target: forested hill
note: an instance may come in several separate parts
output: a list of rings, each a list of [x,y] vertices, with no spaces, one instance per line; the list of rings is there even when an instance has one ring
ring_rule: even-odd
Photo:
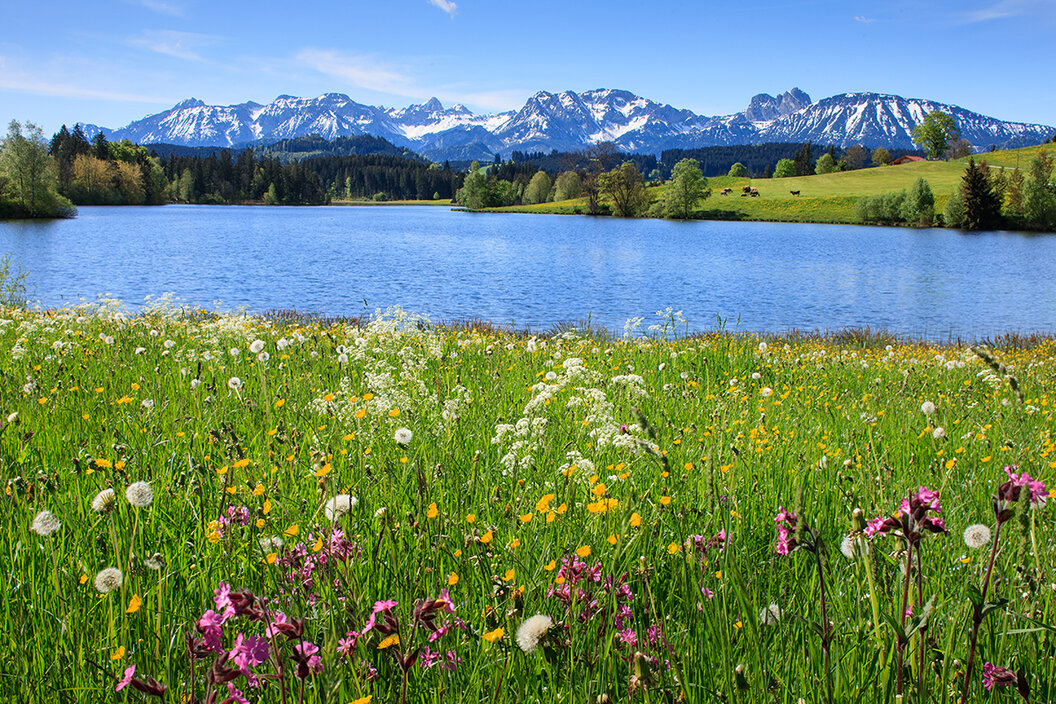
[[[735,163],[743,164],[752,177],[769,177],[776,163],[782,159],[792,159],[808,145],[815,159],[825,153],[832,153],[835,163],[844,158],[850,171],[867,166],[870,154],[862,147],[843,148],[838,146],[788,142],[754,145],[729,145],[687,149],[672,149],[661,152],[661,170],[666,178],[675,164],[685,158],[697,159],[704,177],[725,176]],[[918,150],[888,149],[891,160],[905,155],[924,156],[924,152]]]

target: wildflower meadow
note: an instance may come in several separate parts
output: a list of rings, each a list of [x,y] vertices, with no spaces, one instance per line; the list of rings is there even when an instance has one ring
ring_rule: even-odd
[[[1053,412],[1056,344],[1011,338],[992,346],[932,345],[861,336],[674,335],[670,324],[625,339],[575,327],[536,336],[471,325],[438,326],[397,309],[366,320],[329,322],[214,314],[161,305],[133,314],[106,302],[53,311],[0,308],[0,458],[2,466],[0,699],[31,702],[512,702],[1051,702],[1056,700],[1056,576]]]

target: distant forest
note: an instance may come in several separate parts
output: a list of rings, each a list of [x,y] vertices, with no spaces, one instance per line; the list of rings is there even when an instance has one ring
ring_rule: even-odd
[[[468,164],[433,163],[382,138],[368,135],[329,140],[313,135],[235,149],[170,145],[137,145],[125,140],[111,143],[100,133],[89,142],[78,124],[71,132],[64,126],[50,141],[49,150],[56,163],[59,192],[76,204],[255,203],[290,205],[315,205],[337,200],[455,200],[472,166]],[[615,163],[630,162],[648,181],[666,180],[677,162],[688,157],[697,160],[705,177],[726,175],[734,163],[741,163],[752,178],[770,177],[778,161],[795,159],[797,173],[813,173],[815,161],[827,152],[842,170],[869,167],[867,149],[792,143],[777,143],[666,150],[661,155],[621,154],[609,143],[604,150]],[[594,171],[592,149],[581,152],[512,152],[509,161],[498,156],[483,165],[488,181],[509,184],[501,191],[503,204],[520,203],[530,181],[540,170],[550,175],[551,198],[557,195],[557,175],[572,173],[589,185],[588,174]],[[890,149],[890,158],[921,153]]]

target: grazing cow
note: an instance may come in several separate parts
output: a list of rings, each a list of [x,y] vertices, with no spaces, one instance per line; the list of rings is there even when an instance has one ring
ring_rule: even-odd
[[[750,197],[759,197],[760,195],[759,191],[755,188],[752,188],[749,193]]]
[[[742,188],[742,192],[746,194],[749,194],[753,189],[750,185],[746,185]]]
[[[790,194],[793,196],[798,196],[800,195],[800,191],[798,190],[790,190]]]
[[[719,194],[724,196],[729,194],[732,190],[733,189],[729,187],[725,187],[727,188],[723,188],[720,192],[721,193]]]

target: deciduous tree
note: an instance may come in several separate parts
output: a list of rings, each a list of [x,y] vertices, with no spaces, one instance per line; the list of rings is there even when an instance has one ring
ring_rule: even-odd
[[[835,172],[837,167],[833,156],[829,153],[824,153],[818,160],[815,166],[815,173],[819,175]]]
[[[545,171],[539,170],[531,179],[524,192],[522,201],[527,204],[536,204],[546,202],[549,198],[552,184],[549,176]]]
[[[29,217],[52,217],[66,214],[72,207],[66,199],[58,195],[53,163],[48,154],[48,144],[38,126],[27,122],[23,133],[23,127],[18,121],[12,120],[0,154],[0,171],[7,177],[8,187],[21,210]]]
[[[577,172],[571,170],[563,172],[557,177],[555,185],[555,201],[561,201],[579,197],[582,191],[581,187],[580,178]]]
[[[730,167],[728,174],[729,177],[740,178],[748,177],[748,171],[744,164],[737,162]]]
[[[695,159],[682,159],[674,166],[665,199],[665,213],[669,218],[688,219],[697,203],[708,196],[710,192],[707,188],[707,179],[703,177],[699,164]]]
[[[890,153],[885,147],[878,147],[872,151],[872,163],[876,166],[887,166],[892,160]]]
[[[790,159],[785,158],[778,161],[773,173],[773,178],[780,178],[795,176],[795,163]]]
[[[625,162],[620,166],[608,172],[600,174],[597,179],[600,192],[611,200],[613,207],[614,214],[624,217],[637,217],[644,211],[648,204],[648,197],[644,178],[634,165],[629,162]]]
[[[923,149],[931,159],[938,159],[944,155],[953,141],[959,138],[960,134],[954,119],[950,114],[935,110],[928,114],[923,121],[912,130],[913,141]]]

